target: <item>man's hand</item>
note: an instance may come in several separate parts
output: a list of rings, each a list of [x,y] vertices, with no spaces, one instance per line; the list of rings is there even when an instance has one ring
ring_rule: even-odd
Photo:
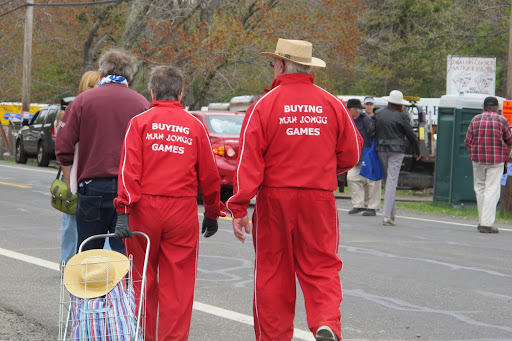
[[[245,237],[242,228],[245,228],[245,231],[248,235],[251,231],[247,214],[246,216],[245,216],[241,218],[235,218],[232,220],[233,230],[235,235],[237,239],[239,239],[242,243],[245,242]]]
[[[117,216],[117,220],[115,228],[115,233],[116,237],[123,239],[126,238],[132,238],[133,236],[129,227],[128,220],[128,214],[124,214],[118,213]]]
[[[212,219],[204,215],[204,218],[202,224],[202,228],[201,233],[207,238],[213,236],[218,230],[218,223],[216,219]]]
[[[414,155],[416,161],[419,161],[421,159],[421,155]]]

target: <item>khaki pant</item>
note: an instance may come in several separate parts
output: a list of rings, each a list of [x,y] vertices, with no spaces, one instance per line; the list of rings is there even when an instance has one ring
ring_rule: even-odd
[[[472,162],[473,166],[473,171],[474,189],[476,196],[478,209],[479,223],[482,226],[492,227],[495,221],[496,207],[500,197],[501,186],[500,182],[503,174],[504,163],[501,163],[493,165],[483,165],[476,162]]]
[[[349,171],[347,175],[347,183],[351,196],[352,206],[355,208],[366,208],[378,210],[380,206],[381,198],[381,181],[374,181],[359,175],[361,169],[361,165],[357,165]]]
[[[383,218],[390,218],[394,219],[396,210],[395,205],[395,200],[396,190],[402,162],[404,157],[404,153],[393,152],[385,151],[379,151],[378,153],[379,159],[386,173],[385,184],[385,189],[383,211]]]

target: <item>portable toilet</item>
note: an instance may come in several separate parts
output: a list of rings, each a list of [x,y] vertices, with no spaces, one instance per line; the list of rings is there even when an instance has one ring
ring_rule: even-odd
[[[446,95],[442,96],[439,103],[436,150],[436,160],[434,176],[434,186],[433,201],[447,202],[454,205],[459,205],[462,203],[476,203],[476,197],[474,192],[472,163],[469,157],[469,153],[465,145],[465,139],[468,127],[473,117],[483,112],[483,103],[485,98],[490,96],[485,94],[461,94],[457,95]],[[501,111],[505,98],[494,96],[498,99]]]

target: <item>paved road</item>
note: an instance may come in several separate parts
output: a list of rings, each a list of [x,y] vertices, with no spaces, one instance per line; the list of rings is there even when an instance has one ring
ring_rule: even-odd
[[[345,266],[340,274],[345,295],[341,306],[344,340],[512,340],[512,229],[506,226],[498,235],[479,234],[472,220],[398,212],[397,227],[384,227],[381,223],[382,217],[348,216],[349,200],[338,200],[341,244],[339,252]],[[57,170],[0,162],[0,295],[0,340],[56,340],[58,332],[60,279],[58,270],[60,214],[49,206],[49,186]],[[252,319],[252,265],[254,257],[251,243],[241,244],[232,236],[230,219],[222,219],[219,233],[211,239],[201,239],[197,286],[190,340],[253,340]],[[302,296],[298,289],[294,340],[314,340],[308,331]]]

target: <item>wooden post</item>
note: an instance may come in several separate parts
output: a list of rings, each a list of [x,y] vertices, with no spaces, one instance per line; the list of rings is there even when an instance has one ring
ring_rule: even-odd
[[[508,100],[512,100],[512,9],[511,12],[509,22],[509,49],[508,56],[507,81],[506,96]],[[512,8],[512,2],[511,4],[511,10]]]
[[[500,208],[500,215],[512,214],[512,176],[507,178],[506,185],[501,187]],[[509,49],[508,56],[507,81],[506,96],[508,100],[512,100],[512,10],[511,12],[509,22]],[[509,155],[509,164],[512,160]],[[512,2],[511,7],[512,9]]]
[[[30,95],[31,79],[32,57],[32,42],[33,20],[33,6],[34,0],[27,0],[27,4],[25,20],[24,35],[23,71],[22,92],[22,102],[21,117],[22,123],[24,118],[29,119],[28,115],[29,113],[31,100]]]

